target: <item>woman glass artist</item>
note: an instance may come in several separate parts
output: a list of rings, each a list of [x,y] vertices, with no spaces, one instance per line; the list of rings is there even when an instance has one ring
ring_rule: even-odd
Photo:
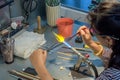
[[[112,3],[112,1],[106,2],[102,2],[93,10],[88,14],[88,19],[91,25],[91,28],[89,28],[85,26],[81,26],[78,31],[79,32],[78,36],[82,36],[83,41],[92,49],[95,55],[99,57],[107,64],[105,69],[99,76],[96,80],[120,80],[120,3],[114,0]],[[34,51],[32,55],[30,57],[31,62],[35,68],[38,74],[41,78],[43,80],[54,80],[48,72],[45,66],[47,52],[41,49],[37,49],[39,50]],[[93,41],[90,33],[91,33],[97,37],[100,42],[101,43],[95,43],[97,42]],[[104,46],[108,47],[108,50],[102,47]],[[102,44],[103,46],[100,45]]]

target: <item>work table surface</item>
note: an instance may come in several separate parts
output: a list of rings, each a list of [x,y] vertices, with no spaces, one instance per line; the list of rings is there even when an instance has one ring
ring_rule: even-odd
[[[72,59],[74,60],[65,60],[58,57],[62,55],[61,54],[57,54],[58,50],[61,51],[60,49],[64,46],[66,45],[63,44],[61,45],[60,45],[55,48],[53,48],[53,49],[49,51],[47,60],[46,65],[48,70],[54,78],[62,80],[93,80],[93,78],[84,77],[78,76],[80,77],[74,76],[73,77],[74,73],[72,76],[67,75],[71,72],[69,68],[69,67],[73,67],[77,60],[76,57],[78,56],[74,55],[71,57],[73,57]],[[26,68],[28,67],[32,67],[31,63],[30,63],[29,59],[24,59],[17,57],[14,58],[14,63],[10,64],[6,64],[4,63],[2,58],[0,58],[0,80],[17,80],[17,79],[9,75],[8,70],[13,70],[13,69],[21,71]],[[57,32],[57,28],[55,27],[56,28],[52,28],[48,26],[47,25],[46,29],[45,33],[44,33],[46,41],[45,46],[46,44],[48,48],[57,43],[56,39],[54,38],[52,33],[51,32],[52,29],[53,31]],[[100,59],[95,56],[94,56],[92,52],[88,53],[90,54],[90,58],[89,59],[94,63],[97,68],[99,73],[104,69],[103,66],[103,65]],[[73,39],[68,42],[75,47],[83,47],[83,43],[75,43],[75,36]],[[79,26],[86,25],[83,23],[78,23],[80,24],[74,23],[73,32],[74,35],[79,27]],[[28,29],[26,30],[31,31],[36,27],[34,26],[37,26],[36,22],[35,24],[30,25]],[[60,67],[64,67],[65,68],[64,70],[60,70]],[[68,56],[63,56],[63,55],[61,56],[65,57],[72,58]],[[87,52],[82,52],[85,53]]]

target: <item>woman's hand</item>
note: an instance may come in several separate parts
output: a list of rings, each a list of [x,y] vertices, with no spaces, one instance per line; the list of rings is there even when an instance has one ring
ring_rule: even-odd
[[[37,67],[38,65],[42,65],[40,66],[45,65],[47,56],[47,52],[45,50],[39,49],[37,50],[36,50],[31,54],[30,59],[31,62],[34,67]]]
[[[82,38],[86,45],[87,44],[88,46],[93,42],[92,37],[89,30],[86,26],[82,26],[78,29],[77,34],[78,32],[78,36],[82,36]]]
[[[37,50],[36,50],[31,54],[30,59],[30,60],[36,71],[41,79],[42,80],[53,80],[52,76],[50,75],[45,65],[47,56],[47,52],[45,50],[39,49]]]

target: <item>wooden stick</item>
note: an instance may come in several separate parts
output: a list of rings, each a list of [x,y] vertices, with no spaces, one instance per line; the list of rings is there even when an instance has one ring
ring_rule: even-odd
[[[37,16],[37,27],[39,31],[41,28],[41,17],[39,16]]]

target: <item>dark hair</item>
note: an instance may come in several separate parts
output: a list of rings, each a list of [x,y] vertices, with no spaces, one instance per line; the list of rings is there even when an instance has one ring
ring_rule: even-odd
[[[111,56],[111,59],[110,59],[108,67],[116,67],[116,66],[120,68],[120,8],[120,3],[116,1],[112,2],[110,1],[108,2],[101,2],[94,10],[90,11],[88,15],[88,19],[90,23],[91,27],[93,27],[101,34],[109,36],[116,38],[118,38],[119,40],[115,40],[114,45],[112,47],[113,52]]]

